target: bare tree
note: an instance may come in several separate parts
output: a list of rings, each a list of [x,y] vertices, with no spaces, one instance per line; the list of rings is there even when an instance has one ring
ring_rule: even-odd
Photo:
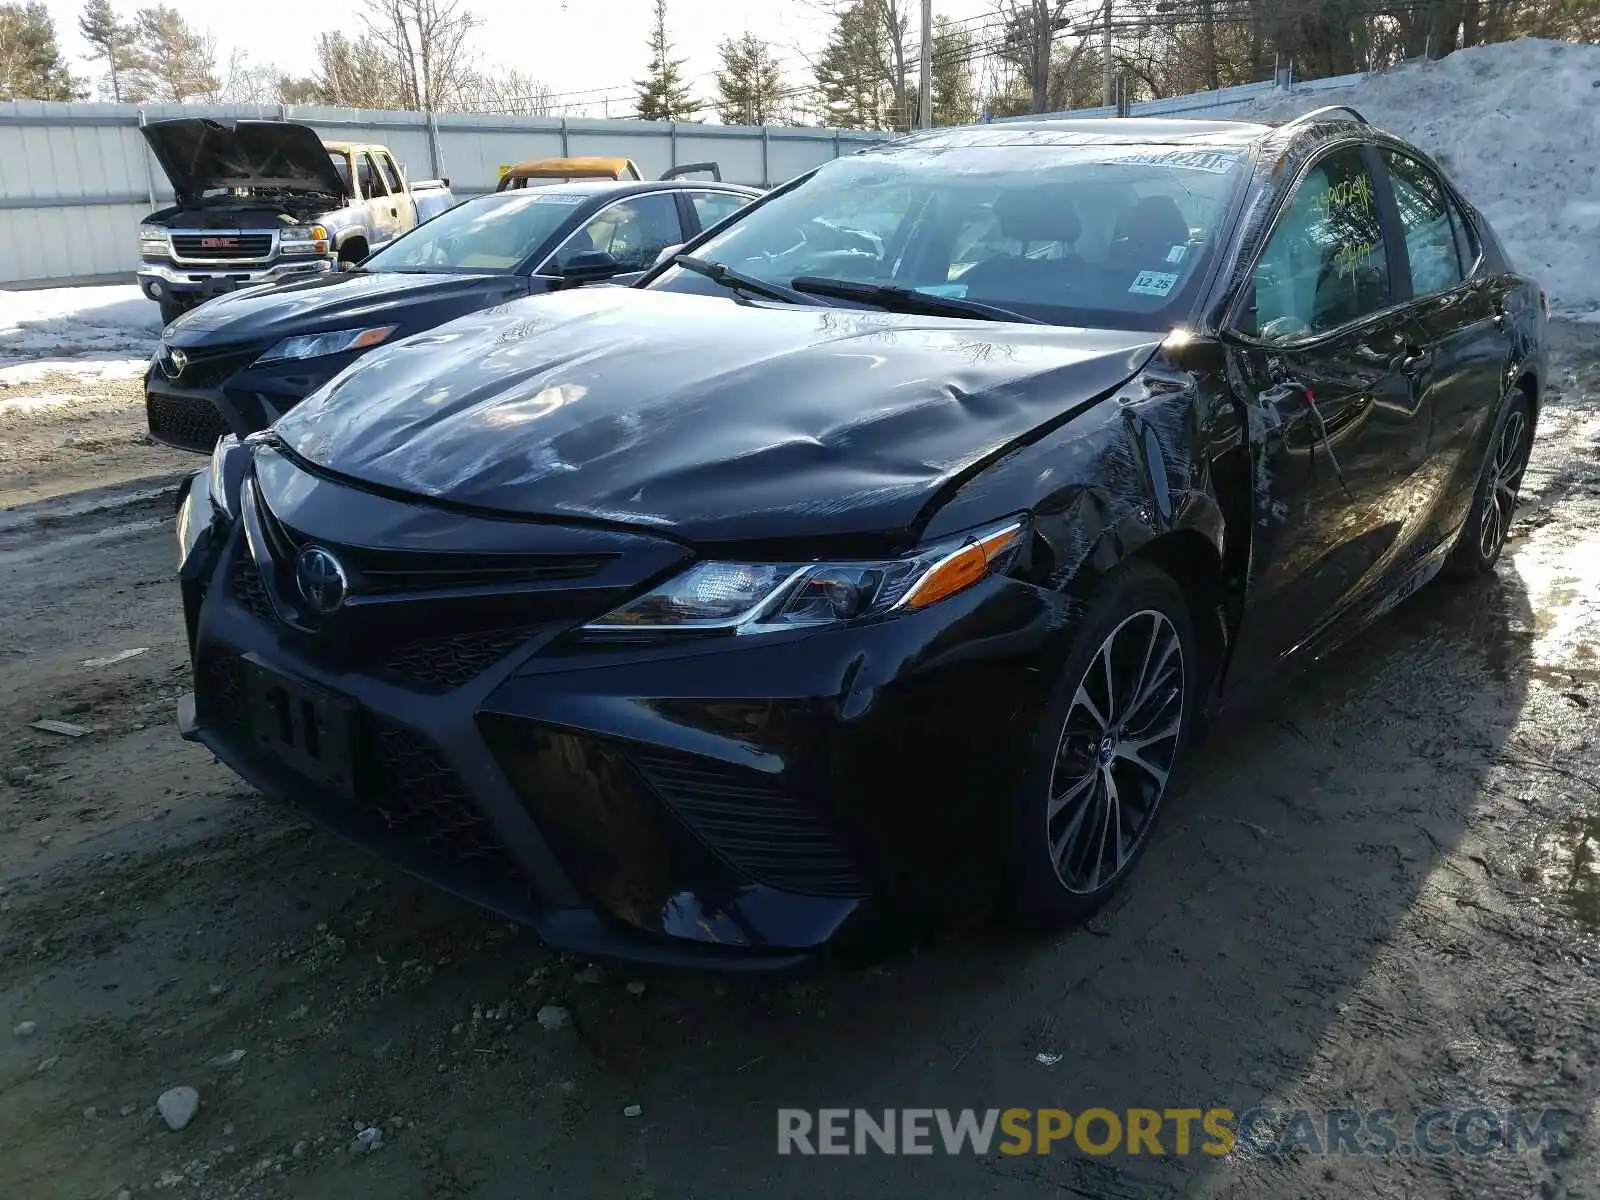
[[[482,22],[476,14],[462,7],[461,0],[367,0],[363,19],[369,36],[380,45],[397,73],[404,107],[417,111],[432,111],[454,102],[462,87],[473,74],[472,54],[466,44],[469,33]]]
[[[474,73],[464,81],[451,107],[464,111],[526,116],[551,116],[556,109],[556,94],[549,86],[534,77],[515,68],[503,67]]]

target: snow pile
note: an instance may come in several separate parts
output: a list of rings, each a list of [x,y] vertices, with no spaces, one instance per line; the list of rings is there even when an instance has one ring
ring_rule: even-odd
[[[154,350],[161,326],[157,304],[144,298],[135,285],[121,285],[31,290],[0,290],[0,384],[16,384],[57,371],[103,378],[132,378],[141,374]]]
[[[1256,102],[1232,114],[1237,118],[1282,120],[1326,104],[1352,104],[1374,124],[1407,139],[1434,157],[1494,227],[1518,268],[1536,276],[1548,290],[1552,305],[1566,315],[1600,320],[1600,74],[1600,45],[1528,39],[1458,51],[1437,62],[1412,64],[1368,79],[1348,90],[1316,92]]]

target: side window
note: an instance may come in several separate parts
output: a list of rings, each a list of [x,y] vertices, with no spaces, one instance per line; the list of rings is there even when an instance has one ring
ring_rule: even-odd
[[[1422,297],[1449,289],[1463,279],[1463,269],[1447,196],[1438,178],[1418,161],[1386,149],[1381,152],[1389,171],[1407,250],[1413,294]]]
[[[744,197],[729,193],[702,191],[691,191],[690,198],[702,229],[708,229],[743,207],[748,201]]]
[[[330,153],[330,160],[347,193],[350,189],[351,180],[350,173],[350,160],[344,153]]]
[[[381,197],[386,194],[386,189],[380,181],[379,174],[370,154],[363,152],[358,158],[358,173],[363,198]]]
[[[1267,241],[1253,275],[1251,305],[1243,321],[1244,331],[1272,341],[1328,331],[1383,309],[1390,303],[1385,248],[1372,183],[1360,146],[1340,147],[1317,162],[1302,180]]]
[[[643,271],[651,266],[663,248],[684,241],[674,197],[668,193],[651,193],[620,201],[603,210],[572,236],[556,255],[554,266],[561,269],[576,254],[593,250],[609,253],[628,271]]]
[[[401,194],[404,190],[404,184],[392,157],[386,152],[379,155],[378,160],[391,194]]]

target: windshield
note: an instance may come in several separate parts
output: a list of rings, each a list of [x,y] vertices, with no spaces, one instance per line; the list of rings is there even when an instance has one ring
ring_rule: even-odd
[[[769,283],[788,285],[804,277],[893,285],[937,296],[978,301],[1051,323],[1158,329],[1175,322],[1187,306],[1245,169],[1245,152],[1160,145],[1031,144],[902,149],[835,160],[792,190],[748,211],[720,234],[695,247],[694,256]],[[717,285],[674,267],[656,285],[685,290],[713,290]]]
[[[542,189],[511,191],[475,198],[444,212],[400,238],[365,261],[364,269],[379,271],[464,272],[510,272],[539,249],[587,197],[581,194]]]

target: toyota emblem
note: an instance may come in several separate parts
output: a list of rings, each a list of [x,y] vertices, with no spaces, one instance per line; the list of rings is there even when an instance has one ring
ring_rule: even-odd
[[[320,615],[330,615],[344,603],[348,590],[348,581],[341,563],[330,551],[317,546],[307,546],[298,553],[295,566],[295,579],[299,593],[311,610]]]

